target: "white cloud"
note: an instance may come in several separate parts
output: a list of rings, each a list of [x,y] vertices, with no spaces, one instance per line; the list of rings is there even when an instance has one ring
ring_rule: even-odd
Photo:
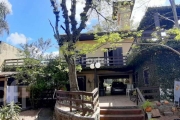
[[[84,6],[85,8],[85,2],[86,4],[85,0],[77,0],[76,9],[76,19],[79,24],[81,17],[80,19],[80,15],[83,11]],[[106,17],[111,15],[112,13],[112,7],[105,2],[101,2],[102,6],[101,4],[101,14]],[[94,19],[98,19],[97,13],[95,11],[91,11],[93,12],[90,14],[89,20],[88,18],[87,24],[88,26],[91,25],[92,20]],[[66,4],[68,11],[68,15],[72,14],[71,13],[70,9],[71,7],[71,0],[67,0],[66,3]],[[59,5],[62,1],[63,0],[57,0],[57,2]],[[100,19],[101,21],[102,19],[101,15],[100,17],[99,15]],[[104,21],[104,18],[103,19]]]
[[[54,55],[59,55],[59,51],[55,51],[51,53]]]
[[[9,37],[7,39],[8,42],[10,42],[15,45],[20,44],[25,44],[28,40],[32,40],[32,38],[29,38],[27,37],[23,34],[15,32],[16,33],[11,33]]]
[[[85,1],[83,0],[77,0],[76,9],[76,20],[79,21],[80,21],[80,13],[83,12],[83,8],[85,7]],[[67,0],[66,3],[67,4],[67,8],[69,12],[68,14],[70,15],[71,14],[70,10],[71,6],[71,0]]]
[[[165,4],[166,0],[152,0],[150,1],[148,6],[161,6]]]
[[[4,2],[5,3],[7,7],[11,14],[12,12],[12,4],[7,0],[0,0],[0,2]]]
[[[52,52],[48,52],[44,53],[45,58],[50,59],[51,58],[55,58],[59,56],[59,51],[54,51]]]

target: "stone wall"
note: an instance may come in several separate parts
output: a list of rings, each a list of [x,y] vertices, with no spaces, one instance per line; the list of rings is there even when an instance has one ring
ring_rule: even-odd
[[[71,112],[70,113],[68,109],[68,111],[65,109],[61,107],[59,107],[56,103],[55,107],[54,112],[55,110],[55,119],[58,120],[100,120],[100,108],[98,108],[96,112],[91,116],[82,116],[75,114]]]

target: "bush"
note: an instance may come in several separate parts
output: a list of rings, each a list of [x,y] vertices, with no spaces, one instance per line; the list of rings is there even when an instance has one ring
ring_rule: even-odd
[[[19,120],[19,112],[21,111],[21,107],[17,106],[19,105],[14,104],[14,102],[11,102],[11,103],[1,107],[0,110],[0,120]]]

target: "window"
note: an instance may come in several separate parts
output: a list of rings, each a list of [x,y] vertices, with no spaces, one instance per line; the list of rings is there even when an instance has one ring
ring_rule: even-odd
[[[122,47],[119,47],[114,50],[108,49],[107,53],[106,51],[105,53],[104,51],[105,63],[107,66],[111,66],[112,64],[112,66],[117,65],[123,65],[124,60],[123,62],[123,60]]]
[[[145,68],[143,72],[144,83],[147,85],[149,84],[149,68]]]
[[[136,72],[135,75],[135,82],[137,85],[138,81],[138,72]]]

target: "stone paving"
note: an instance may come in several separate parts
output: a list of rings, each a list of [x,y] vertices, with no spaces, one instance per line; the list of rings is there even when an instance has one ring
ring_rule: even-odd
[[[49,108],[44,108],[39,112],[37,120],[52,120],[53,118],[53,109]]]
[[[37,115],[39,111],[40,110],[28,110],[20,112],[20,120],[35,120]]]

